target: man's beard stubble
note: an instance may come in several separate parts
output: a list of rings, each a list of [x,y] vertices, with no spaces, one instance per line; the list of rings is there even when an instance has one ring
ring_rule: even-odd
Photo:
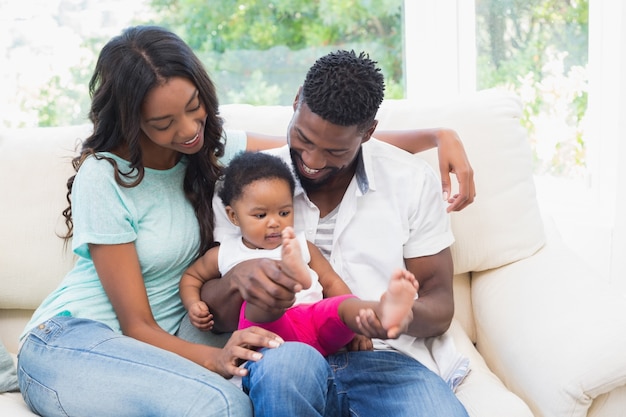
[[[321,179],[317,181],[312,180],[309,178],[303,175],[298,167],[299,166],[299,162],[303,163],[298,153],[291,149],[290,150],[290,155],[291,159],[292,167],[300,183],[304,190],[308,192],[312,191],[316,191],[321,189],[330,182],[335,175],[341,170],[336,167],[325,168],[327,175]]]

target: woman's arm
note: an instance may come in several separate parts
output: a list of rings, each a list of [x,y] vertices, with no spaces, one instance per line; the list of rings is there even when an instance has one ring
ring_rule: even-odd
[[[437,147],[440,174],[442,183],[443,197],[449,204],[447,211],[460,211],[473,202],[476,194],[472,168],[462,143],[457,133],[453,129],[439,128],[410,130],[398,131],[375,131],[373,136],[380,140],[391,144],[413,154]],[[459,185],[459,190],[457,194],[452,195],[450,173],[455,174]]]
[[[249,346],[276,347],[280,340],[275,334],[256,328],[250,332],[240,331],[230,339],[224,349],[220,349],[188,342],[168,333],[157,324],[152,313],[134,244],[127,243],[116,245],[89,245],[90,252],[99,277],[117,316],[124,334],[155,346],[178,354],[227,378],[233,375],[242,375],[246,372],[235,365],[238,359],[258,361],[261,357]]]
[[[437,128],[424,129],[389,131],[375,131],[374,137],[413,154],[437,147],[438,151],[439,168],[441,175],[443,197],[449,204],[447,211],[460,211],[473,202],[476,194],[472,168],[462,143],[457,133],[453,129]],[[267,135],[247,132],[247,150],[264,150],[282,146],[287,143],[285,137]],[[458,193],[452,195],[450,173],[455,174],[459,185]]]
[[[256,151],[277,148],[283,146],[287,143],[285,136],[277,136],[267,135],[256,133],[250,132],[246,132],[247,142],[246,151]]]
[[[456,138],[454,139],[460,141],[453,130],[445,129],[418,129],[416,130],[376,131],[374,135],[377,139],[391,144],[406,151],[414,154],[437,147],[442,140],[441,135],[445,142],[450,135]],[[282,136],[267,135],[253,132],[246,132],[247,140],[247,145],[246,150],[255,151],[276,148],[286,144],[286,138]]]

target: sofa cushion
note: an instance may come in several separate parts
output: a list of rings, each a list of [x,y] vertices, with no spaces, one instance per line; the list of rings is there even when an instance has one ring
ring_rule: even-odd
[[[12,391],[16,391],[18,387],[16,368],[12,357],[7,350],[0,339],[0,393]]]
[[[551,223],[547,223],[547,244],[534,256],[494,270],[475,273],[472,282],[472,300],[475,310],[477,338],[476,346],[486,363],[508,388],[524,399],[537,416],[587,417],[592,415],[623,416],[626,397],[626,356],[624,352],[626,344],[626,298],[618,292],[583,260],[565,245]],[[621,407],[620,413],[611,412],[618,403]],[[588,409],[593,404],[597,414],[588,413]]]

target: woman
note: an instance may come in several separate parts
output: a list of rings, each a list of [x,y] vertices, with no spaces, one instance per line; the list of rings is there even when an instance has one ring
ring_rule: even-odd
[[[236,366],[240,360],[259,360],[259,355],[250,346],[276,347],[281,341],[275,334],[257,329],[235,333],[223,349],[189,343],[174,335],[185,312],[178,295],[178,280],[187,265],[212,245],[212,200],[214,184],[220,172],[217,158],[225,153],[215,90],[206,72],[189,47],[176,36],[160,28],[132,27],[108,43],[100,54],[89,88],[93,97],[90,114],[94,133],[84,141],[80,155],[72,162],[78,173],[68,181],[68,207],[64,213],[78,261],[61,285],[42,303],[28,326],[19,357],[20,388],[31,409],[41,415],[199,415],[232,416],[251,415],[251,406],[245,395],[225,378],[246,373]]]

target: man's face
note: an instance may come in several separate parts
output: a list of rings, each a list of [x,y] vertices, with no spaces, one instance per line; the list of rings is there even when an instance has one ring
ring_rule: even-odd
[[[362,143],[369,139],[373,130],[366,132],[359,132],[356,126],[340,126],[328,122],[312,112],[305,103],[297,105],[288,129],[287,136],[292,161],[297,175],[304,189],[308,191],[322,188],[342,179],[351,179],[354,173],[355,161]]]

